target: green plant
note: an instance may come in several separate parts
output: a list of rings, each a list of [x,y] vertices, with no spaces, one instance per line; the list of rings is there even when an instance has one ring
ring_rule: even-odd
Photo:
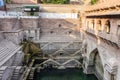
[[[6,0],[6,3],[11,3],[11,0]]]
[[[97,0],[91,0],[91,4],[93,5],[97,3],[99,1]]]
[[[41,2],[46,3],[58,4],[65,4],[69,3],[69,0],[44,0]]]
[[[25,40],[20,44],[22,45],[22,49],[25,54],[24,61],[25,63],[29,63],[29,61],[30,61],[35,57],[39,56],[41,52],[41,50],[36,43],[33,42],[29,40]]]

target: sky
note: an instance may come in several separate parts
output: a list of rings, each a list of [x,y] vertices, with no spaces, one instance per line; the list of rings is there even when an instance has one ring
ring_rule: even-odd
[[[4,6],[4,1],[2,0],[0,0],[0,6]]]

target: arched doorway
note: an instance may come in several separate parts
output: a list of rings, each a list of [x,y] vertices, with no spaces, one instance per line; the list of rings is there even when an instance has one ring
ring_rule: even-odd
[[[98,49],[94,49],[91,53],[89,59],[89,65],[93,67],[94,71],[94,74],[101,80],[102,80],[104,75],[104,71],[102,61],[98,51]]]

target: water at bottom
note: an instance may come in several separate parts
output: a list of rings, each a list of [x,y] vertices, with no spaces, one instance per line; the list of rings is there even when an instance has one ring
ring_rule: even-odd
[[[82,70],[83,69],[75,69],[77,68],[71,69],[63,69],[61,70],[59,69],[47,68],[42,70],[41,69],[40,73],[35,73],[35,79],[33,80],[99,80],[93,75],[85,75]]]

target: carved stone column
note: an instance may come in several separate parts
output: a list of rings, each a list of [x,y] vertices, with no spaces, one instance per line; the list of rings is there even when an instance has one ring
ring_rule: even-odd
[[[117,63],[118,64],[116,59],[114,58],[110,58],[112,59],[107,60],[107,62],[105,66],[104,80],[116,80],[116,76],[118,67]]]

